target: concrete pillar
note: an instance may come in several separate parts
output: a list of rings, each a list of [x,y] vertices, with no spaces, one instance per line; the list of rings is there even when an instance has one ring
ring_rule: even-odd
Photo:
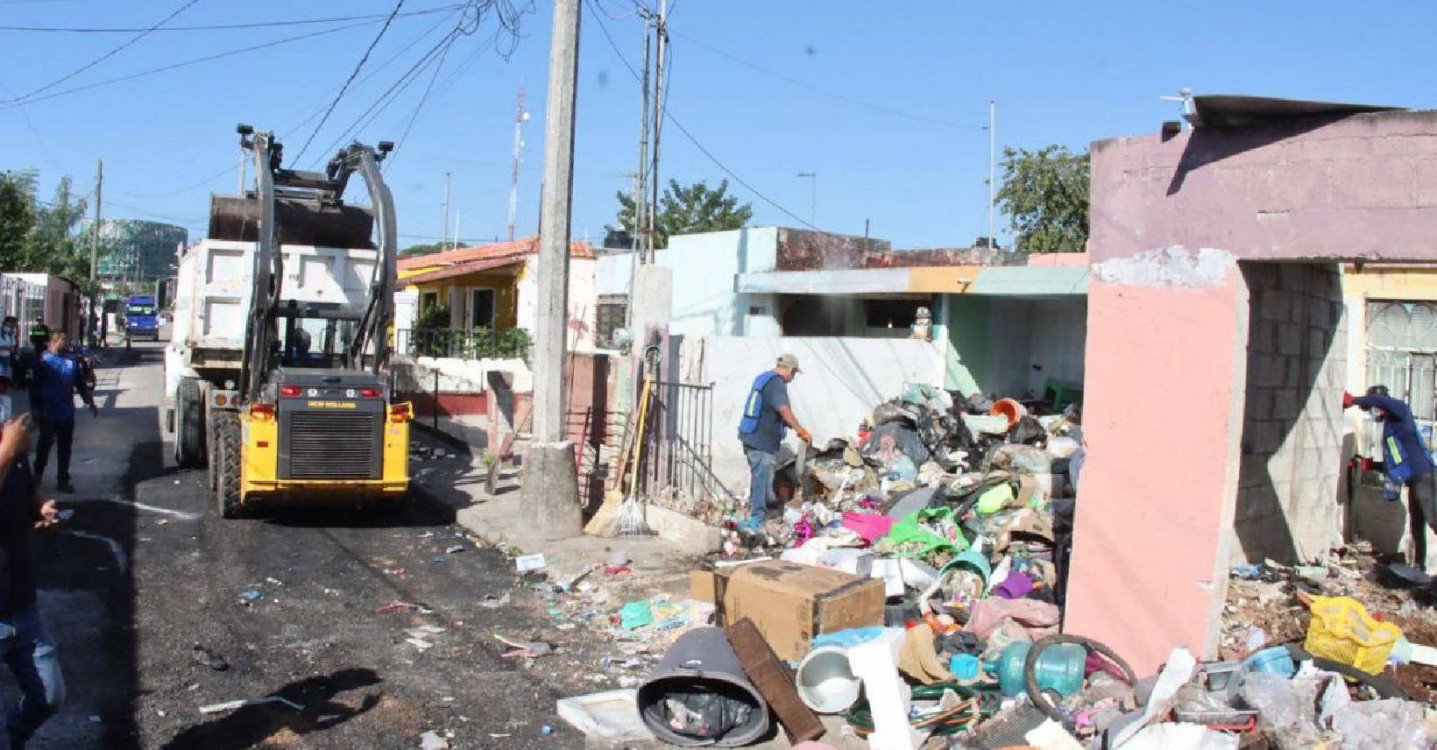
[[[1084,430],[1088,450],[1078,501],[1064,631],[1098,639],[1114,648],[1141,674],[1152,672],[1174,647],[1184,645],[1205,656],[1215,656],[1224,601],[1239,464],[1239,440],[1242,427],[1248,321],[1247,294],[1235,259],[1222,251],[1172,248],[1094,265],[1089,294]]]

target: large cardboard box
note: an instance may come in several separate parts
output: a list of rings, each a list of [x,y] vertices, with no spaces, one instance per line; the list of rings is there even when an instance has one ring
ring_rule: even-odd
[[[800,659],[808,652],[813,635],[851,628],[882,625],[885,596],[883,580],[859,577],[831,569],[774,560],[758,562],[716,571],[714,580],[717,624],[724,626],[749,617],[779,657],[786,660]]]

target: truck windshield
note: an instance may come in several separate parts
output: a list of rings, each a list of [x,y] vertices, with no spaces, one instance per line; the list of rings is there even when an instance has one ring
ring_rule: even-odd
[[[154,314],[155,310],[153,306],[146,305],[142,306],[136,305],[126,307],[126,314],[134,316],[149,316]]]

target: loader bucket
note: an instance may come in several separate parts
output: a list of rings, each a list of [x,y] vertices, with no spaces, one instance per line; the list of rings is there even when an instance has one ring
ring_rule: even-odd
[[[374,219],[369,209],[353,206],[322,205],[318,202],[281,198],[276,200],[276,215],[279,226],[279,241],[284,244],[347,248],[373,248],[372,233]],[[259,202],[255,199],[232,196],[212,195],[208,235],[210,239],[252,242],[258,241]]]

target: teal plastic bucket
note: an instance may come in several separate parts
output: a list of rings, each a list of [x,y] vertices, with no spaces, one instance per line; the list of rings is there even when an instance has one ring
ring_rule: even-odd
[[[1243,661],[1244,668],[1253,672],[1261,672],[1278,675],[1290,679],[1295,675],[1297,668],[1290,652],[1286,646],[1275,646],[1258,651]]]

